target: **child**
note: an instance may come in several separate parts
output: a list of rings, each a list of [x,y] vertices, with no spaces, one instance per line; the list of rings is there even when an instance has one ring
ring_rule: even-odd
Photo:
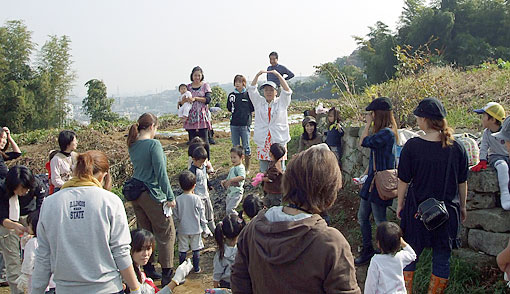
[[[339,110],[334,107],[328,111],[328,129],[326,133],[326,143],[330,148],[331,151],[335,153],[335,154],[340,165],[341,162],[342,152],[342,138],[344,134],[344,131],[340,124],[340,114]]]
[[[508,166],[509,158],[509,154],[505,145],[505,141],[492,136],[492,134],[500,131],[502,122],[505,118],[505,111],[499,103],[491,102],[481,109],[474,110],[477,114],[482,114],[482,126],[485,128],[483,134],[480,149],[480,162],[471,168],[471,171],[476,172],[487,168],[487,163],[496,169],[498,177],[501,199],[501,205],[503,209],[510,210],[510,194],[508,186],[509,184],[509,170]]]
[[[241,212],[240,217],[248,223],[252,219],[257,215],[260,210],[264,208],[263,202],[262,201],[258,196],[251,194],[247,195],[242,204],[243,209]]]
[[[377,228],[376,233],[377,247],[381,250],[381,254],[376,254],[371,260],[366,279],[364,293],[407,293],[404,280],[403,272],[403,268],[412,262],[416,259],[416,255],[413,249],[402,238],[403,234],[401,229],[397,224],[390,222],[382,222]]]
[[[214,169],[209,159],[210,149],[209,151],[210,145],[205,143],[203,139],[199,137],[194,137],[189,143],[188,150],[188,154],[189,158],[188,163],[188,168],[190,168],[192,163],[192,158],[193,152],[196,148],[200,147],[204,147],[207,152],[208,158],[205,163],[206,164],[208,173],[214,173]]]
[[[78,142],[74,131],[64,130],[59,133],[58,142],[59,143],[60,151],[54,155],[50,162],[51,176],[51,184],[54,185],[54,192],[58,192],[64,183],[70,179],[72,175],[72,172],[76,163],[77,153],[72,151],[76,150]]]
[[[32,236],[24,246],[23,260],[21,268],[21,275],[18,279],[18,289],[22,291],[27,294],[31,293],[32,284],[31,282],[32,278],[32,274],[34,267],[36,254],[36,250],[38,246],[37,235],[37,226],[39,218],[39,210],[36,210],[28,215],[27,219],[28,229],[28,233]],[[53,281],[53,277],[51,277],[49,284],[46,290],[47,294],[55,293],[56,284]]]
[[[226,180],[221,181],[221,185],[227,190],[226,207],[226,215],[230,215],[232,213],[237,214],[236,208],[242,200],[244,189],[244,185],[246,174],[245,168],[242,162],[244,155],[243,148],[240,146],[232,147],[230,151],[231,161],[234,166],[230,170]]]
[[[204,147],[198,147],[193,151],[192,160],[192,164],[189,170],[196,176],[195,194],[199,196],[203,203],[205,210],[205,217],[208,222],[208,226],[210,231],[214,231],[215,227],[214,220],[214,213],[208,190],[207,168],[205,162],[207,159],[207,153]]]
[[[231,288],[230,282],[231,268],[234,262],[237,252],[237,247],[236,245],[238,237],[245,225],[244,221],[236,214],[229,214],[216,226],[215,234],[215,238],[219,249],[217,250],[213,260],[214,269],[213,270],[213,287],[218,288],[218,287],[225,288]]]
[[[311,116],[306,116],[302,122],[302,125],[304,129],[303,133],[300,137],[299,142],[298,152],[303,151],[314,145],[322,143],[322,137],[317,131],[317,124],[315,118]]]
[[[281,205],[282,196],[281,187],[281,181],[283,174],[283,170],[282,161],[286,151],[284,147],[277,143],[275,143],[270,146],[270,155],[271,161],[263,179],[264,185],[264,191],[266,194],[264,198],[264,204],[269,208],[273,206],[277,206]]]
[[[192,96],[191,92],[187,90],[187,85],[183,84],[182,84],[180,85],[179,86],[179,92],[181,95],[178,101],[178,106],[177,104],[178,110],[178,117],[180,117],[183,121],[184,122],[187,118],[191,109],[192,105],[193,104],[189,102],[185,102],[183,101],[192,97]]]
[[[183,191],[183,192],[176,200],[176,206],[174,209],[174,216],[179,221],[178,232],[179,263],[185,262],[187,250],[191,249],[193,253],[193,264],[195,273],[200,272],[199,259],[200,261],[200,250],[204,248],[204,246],[201,235],[202,231],[207,236],[212,234],[207,226],[207,222],[205,218],[204,206],[199,196],[193,194],[196,184],[196,176],[189,171],[184,171],[179,176],[179,183]]]
[[[131,256],[133,261],[133,265],[137,280],[140,284],[140,291],[136,293],[147,294],[159,293],[162,294],[170,294],[175,287],[184,282],[184,279],[193,267],[189,259],[182,263],[176,270],[176,272],[171,282],[161,290],[157,288],[152,279],[148,278],[142,270],[142,267],[147,264],[150,257],[155,246],[155,238],[152,233],[144,229],[136,229],[131,232]],[[125,293],[133,293],[128,291]]]

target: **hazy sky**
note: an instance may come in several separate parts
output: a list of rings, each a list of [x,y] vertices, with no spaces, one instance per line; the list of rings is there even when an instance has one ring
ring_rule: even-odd
[[[204,70],[206,81],[224,83],[231,82],[235,74],[243,74],[251,79],[257,71],[268,66],[268,53],[275,50],[280,54],[279,62],[289,68],[298,76],[312,75],[315,66],[349,54],[357,47],[352,35],[363,36],[369,32],[368,26],[373,26],[379,19],[394,29],[402,10],[404,0],[364,0],[352,1],[330,0],[300,0],[288,1],[270,0],[242,1],[205,0],[181,1],[84,0],[80,1],[60,0],[17,0],[13,1],[2,1],[0,20],[3,26],[6,20],[22,19],[33,33],[33,40],[41,47],[50,35],[68,35],[72,42],[72,53],[77,77],[73,94],[83,97],[86,93],[85,82],[93,78],[102,79],[107,85],[109,94],[125,96],[158,92],[167,89],[174,89],[179,83],[188,83],[191,70],[195,65],[200,65]]]

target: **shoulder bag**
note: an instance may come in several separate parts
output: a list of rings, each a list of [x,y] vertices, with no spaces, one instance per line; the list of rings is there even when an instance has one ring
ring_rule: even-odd
[[[375,152],[373,152],[373,159],[374,177],[369,191],[372,191],[374,184],[377,190],[379,197],[383,200],[389,200],[393,199],[397,197],[398,175],[397,169],[390,169],[379,171],[377,171],[376,167],[376,163]]]

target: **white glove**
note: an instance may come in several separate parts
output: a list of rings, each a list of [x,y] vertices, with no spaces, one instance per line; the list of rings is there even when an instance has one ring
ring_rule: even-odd
[[[210,230],[208,226],[207,225],[203,227],[203,234],[204,238],[211,237],[213,236],[213,234]]]
[[[28,291],[28,276],[25,274],[21,274],[15,281],[15,282],[17,285],[18,290],[25,293]]]
[[[166,201],[163,206],[163,211],[164,213],[167,218],[171,217],[173,213],[172,208],[169,204],[169,201]]]
[[[131,290],[130,288],[130,294],[139,294],[143,293],[141,291],[141,286],[139,286],[138,289],[134,290]]]
[[[182,284],[185,280],[185,277],[189,274],[193,267],[192,263],[190,258],[189,258],[183,262],[176,270],[174,276],[171,281],[173,281],[178,285]]]

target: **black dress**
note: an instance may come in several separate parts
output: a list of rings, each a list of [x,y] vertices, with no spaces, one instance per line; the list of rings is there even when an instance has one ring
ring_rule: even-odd
[[[404,207],[401,213],[401,227],[404,233],[404,238],[417,252],[426,247],[451,249],[458,247],[458,235],[460,220],[459,190],[458,185],[467,181],[468,171],[468,158],[464,146],[454,141],[453,145],[447,148],[442,148],[442,143],[429,141],[417,137],[409,140],[402,149],[398,170],[398,178],[409,185]],[[428,198],[435,198],[439,200],[444,200],[450,216],[448,221],[433,231],[428,231],[420,220],[414,218],[418,205]],[[450,154],[452,156],[446,191],[444,194],[448,158]]]

